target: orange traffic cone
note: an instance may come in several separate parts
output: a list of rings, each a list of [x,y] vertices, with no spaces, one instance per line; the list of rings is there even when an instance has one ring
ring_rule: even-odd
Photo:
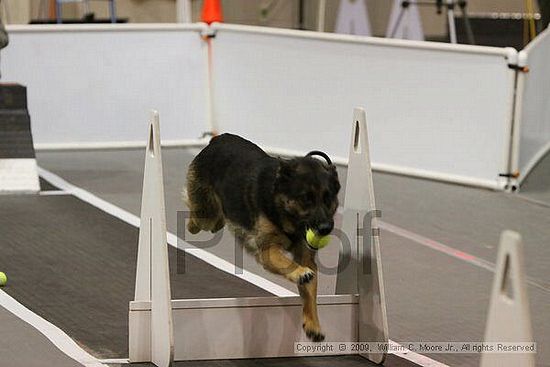
[[[215,22],[223,22],[223,17],[222,10],[220,0],[204,0],[201,17],[202,21],[208,24]]]

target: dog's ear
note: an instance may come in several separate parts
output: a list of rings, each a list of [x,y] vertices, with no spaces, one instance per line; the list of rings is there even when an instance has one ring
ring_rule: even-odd
[[[340,184],[337,170],[335,165],[333,164],[332,164],[328,166],[328,171],[330,172],[331,178],[330,182],[331,190],[336,193],[338,193],[341,187]]]
[[[327,169],[332,173],[333,173],[337,175],[337,171],[336,166],[335,164],[329,164],[331,165],[326,165]]]
[[[341,187],[341,186],[336,169],[334,169],[332,184],[331,185],[333,192],[337,193],[340,191]]]
[[[290,161],[280,159],[280,163],[279,168],[277,173],[277,177],[281,179],[290,179],[293,175],[294,170],[293,166]]]
[[[295,176],[295,164],[290,160],[279,159],[279,167],[277,171],[276,180],[278,185],[282,185],[286,183],[289,183]]]

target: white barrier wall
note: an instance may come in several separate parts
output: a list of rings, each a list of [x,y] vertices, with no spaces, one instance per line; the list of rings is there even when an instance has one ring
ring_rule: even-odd
[[[144,145],[143,137],[139,134],[142,116],[153,107],[163,112],[164,144],[194,142],[204,132],[219,129],[243,135],[276,152],[290,154],[316,149],[327,151],[338,162],[345,162],[347,141],[346,122],[353,107],[362,104],[369,112],[373,167],[385,171],[499,189],[504,188],[508,180],[498,174],[513,172],[519,164],[523,175],[548,146],[548,104],[541,97],[550,83],[543,70],[548,64],[548,30],[520,54],[528,56],[531,73],[518,76],[517,102],[514,106],[516,70],[507,66],[517,62],[518,53],[513,49],[394,40],[234,25],[161,25],[83,25],[9,26],[11,44],[2,54],[2,80],[27,84],[33,133],[37,149]],[[215,31],[216,37],[207,42],[200,36],[207,31]],[[511,138],[513,117],[524,126],[514,128],[514,146]],[[212,46],[212,73],[209,73],[208,44]]]
[[[207,26],[199,24],[189,25],[85,25],[9,26],[10,46],[2,51],[2,82],[20,82],[28,87],[28,105],[32,120],[33,137],[37,147],[78,147],[143,142],[143,117],[152,108],[161,110],[163,118],[163,137],[168,140],[195,139],[208,129],[206,123],[208,108],[206,96],[207,86],[207,45],[201,38],[201,31]]]
[[[519,161],[520,183],[526,177],[536,164],[550,149],[550,28],[548,28],[538,36],[520,53],[520,58],[528,66],[529,72],[520,74],[518,83],[517,110],[519,117]]]
[[[213,43],[214,117],[221,130],[241,134],[264,146],[296,151],[319,149],[338,157],[346,157],[348,134],[346,127],[350,112],[356,104],[367,108],[374,168],[395,172],[495,188],[502,188],[505,181],[497,175],[508,171],[515,71],[508,67],[508,58],[516,59],[517,51],[509,49],[379,39],[255,27],[219,24],[213,26],[217,32]]]

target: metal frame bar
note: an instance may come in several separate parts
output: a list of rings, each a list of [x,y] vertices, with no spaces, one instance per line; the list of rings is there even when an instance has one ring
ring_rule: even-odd
[[[389,47],[423,49],[445,51],[456,53],[465,53],[476,54],[508,56],[510,48],[457,44],[449,44],[445,43],[407,40],[393,39],[328,33],[275,28],[261,27],[244,25],[213,23],[210,27],[214,32],[221,30],[233,32],[263,34],[305,39],[313,39],[336,42],[358,43],[368,45],[379,45]]]
[[[86,5],[87,9],[89,9],[89,1],[91,0],[56,0],[56,22],[57,24],[61,24],[63,23],[62,18],[62,5],[65,3],[80,2],[84,2]],[[115,0],[103,0],[109,2],[110,16],[111,23],[117,23],[116,6]]]

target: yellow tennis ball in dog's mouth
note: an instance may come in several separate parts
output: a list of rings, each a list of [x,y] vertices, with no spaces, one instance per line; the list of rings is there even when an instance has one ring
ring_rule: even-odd
[[[307,242],[310,247],[317,250],[323,248],[329,244],[330,240],[330,236],[328,235],[324,236],[320,236],[315,233],[312,229],[307,229],[306,234],[306,240]]]
[[[7,277],[5,273],[1,272],[0,273],[0,286],[5,286],[7,282]]]

